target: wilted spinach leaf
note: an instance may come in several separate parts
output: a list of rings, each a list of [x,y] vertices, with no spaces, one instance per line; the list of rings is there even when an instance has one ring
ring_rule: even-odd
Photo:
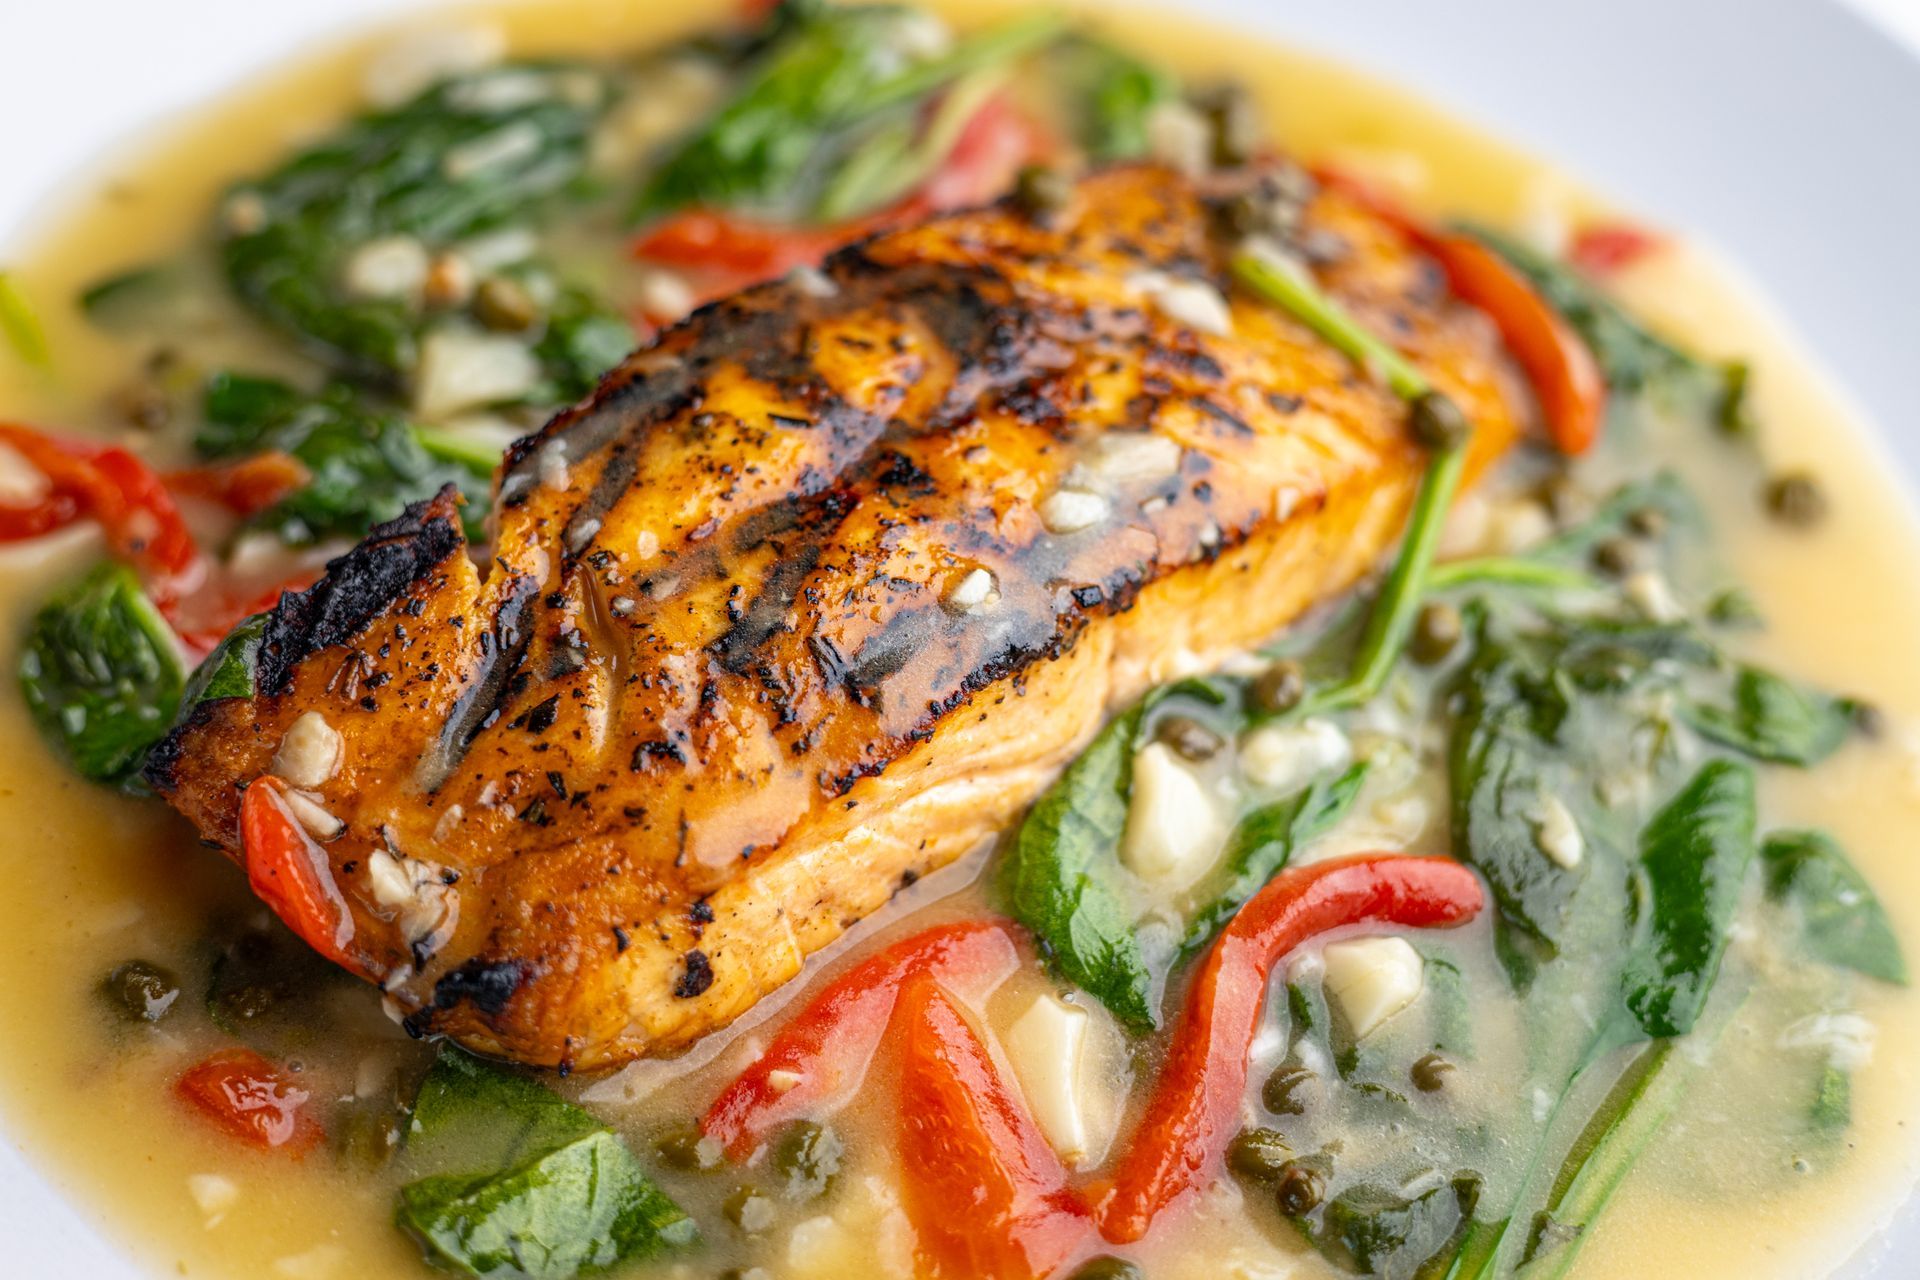
[[[309,147],[268,175],[240,184],[227,200],[221,248],[227,279],[241,302],[350,377],[392,385],[413,372],[426,319],[411,298],[358,294],[348,284],[347,260],[361,246],[390,236],[412,237],[430,251],[540,214],[551,200],[579,182],[586,163],[589,136],[609,95],[600,74],[577,65],[516,63],[445,80],[399,108],[362,116]]]
[[[60,747],[82,775],[106,783],[131,778],[150,747],[170,728],[180,701],[186,674],[171,629],[144,592],[134,571],[120,564],[104,564],[51,598],[33,619],[20,660],[19,679],[24,697],[43,734]]]
[[[406,420],[372,409],[352,389],[336,384],[311,397],[278,380],[222,372],[209,381],[204,403],[205,424],[194,440],[202,456],[224,457],[277,448],[305,463],[312,477],[306,486],[254,518],[254,526],[270,530],[289,544],[304,545],[332,536],[359,537],[374,524],[398,516],[407,504],[431,497],[447,484],[457,485],[467,498],[462,514],[470,536],[479,536],[486,509],[491,473],[447,461],[428,452]]]
[[[1685,715],[1696,730],[1708,738],[1760,760],[1806,767],[1819,763],[1846,741],[1857,716],[1856,704],[1754,667],[1741,667],[1734,681],[1730,704],[1691,701]]]
[[[1794,909],[1800,917],[1803,939],[1814,956],[1826,963],[1851,969],[1890,983],[1906,985],[1908,973],[1894,929],[1874,891],[1833,838],[1820,830],[1779,831],[1766,838],[1760,850],[1768,896]]]
[[[1421,1274],[1429,1261],[1448,1253],[1471,1221],[1481,1185],[1478,1175],[1466,1172],[1411,1199],[1384,1187],[1365,1183],[1346,1189],[1326,1205],[1318,1230],[1308,1231],[1312,1241],[1331,1261],[1352,1274],[1395,1280],[1409,1280]]]
[[[1705,1004],[1720,964],[1745,875],[1755,853],[1755,782],[1748,765],[1717,759],[1704,765],[1654,816],[1640,837],[1640,865],[1647,893],[1645,929],[1629,953],[1622,979],[1626,1005],[1646,1035],[1661,1038],[1690,1032]]]
[[[535,1083],[450,1048],[443,1050],[422,1086],[411,1123],[407,1154],[413,1165],[437,1170],[401,1188],[396,1219],[425,1245],[436,1262],[474,1276],[561,1280],[693,1243],[698,1234],[691,1220],[649,1179],[623,1141],[584,1110],[567,1103]],[[456,1172],[444,1166],[484,1164],[480,1172]]]
[[[1062,87],[1071,115],[1071,123],[1082,146],[1097,163],[1137,158],[1148,152],[1148,119],[1155,108],[1179,97],[1179,81],[1166,70],[1103,41],[1081,35],[1062,42],[1049,65],[1058,72],[1055,82]]]

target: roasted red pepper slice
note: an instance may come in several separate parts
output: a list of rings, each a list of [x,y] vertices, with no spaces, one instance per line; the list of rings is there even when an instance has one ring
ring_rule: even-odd
[[[823,989],[783,1026],[762,1054],[712,1104],[702,1122],[702,1132],[737,1158],[747,1155],[756,1141],[783,1123],[826,1111],[850,1098],[858,1090],[889,1023],[904,984],[921,976],[937,980],[965,999],[983,996],[1017,968],[1020,955],[1006,926],[996,921],[974,921],[938,926],[899,942],[847,970]]]
[[[1456,296],[1488,315],[1535,390],[1550,438],[1558,450],[1569,455],[1583,454],[1597,441],[1605,415],[1608,393],[1605,379],[1594,356],[1583,340],[1522,274],[1496,252],[1472,236],[1435,229],[1351,177],[1328,169],[1315,172],[1321,183],[1343,192],[1398,228],[1441,265]]]
[[[1618,272],[1664,247],[1665,239],[1658,234],[1628,223],[1599,223],[1583,229],[1576,234],[1568,250],[1568,260],[1588,275],[1603,279]]]
[[[171,490],[215,503],[242,517],[252,516],[270,508],[309,482],[312,474],[296,457],[278,450],[270,450],[241,460],[173,471],[165,475],[165,483]]]
[[[367,974],[363,963],[348,949],[356,932],[353,917],[334,879],[329,858],[288,809],[283,796],[287,783],[272,775],[263,775],[247,787],[242,799],[240,821],[243,856],[251,889],[283,922],[317,952],[356,973]]]
[[[297,1154],[310,1150],[325,1136],[319,1124],[302,1109],[311,1097],[309,1091],[289,1081],[282,1071],[252,1050],[236,1049],[219,1053],[191,1067],[175,1082],[175,1094],[195,1107],[227,1134],[251,1145],[268,1149],[281,1149]]]
[[[1029,1113],[1007,1087],[979,1035],[930,977],[922,976],[907,983],[893,1025],[899,1052],[898,1153],[903,1173],[902,1204],[916,1232],[920,1275],[968,1280],[1031,1280],[1052,1274],[1084,1252],[1094,1239],[1089,1208],[1067,1184],[1067,1173]]]
[[[1167,1064],[1099,1209],[1099,1228],[1108,1241],[1125,1244],[1142,1238],[1158,1213],[1176,1202],[1210,1175],[1236,1125],[1245,1094],[1249,1050],[1259,1022],[1271,971],[1288,953],[1319,934],[1348,924],[1379,923],[1413,927],[1454,926],[1481,911],[1485,899],[1479,882],[1465,866],[1446,858],[1360,855],[1284,871],[1244,905],[1198,967],[1167,1057]]]
[[[49,480],[50,494],[32,507],[1,508],[0,539],[9,540],[37,536],[85,516],[99,520],[116,554],[140,570],[152,598],[164,609],[196,584],[204,569],[194,542],[160,476],[126,449],[67,440],[16,424],[0,423],[0,440],[17,451]]]

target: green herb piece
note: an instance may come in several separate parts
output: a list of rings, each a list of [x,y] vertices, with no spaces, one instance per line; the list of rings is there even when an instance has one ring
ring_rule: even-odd
[[[479,536],[487,504],[491,467],[472,466],[473,458],[450,462],[429,452],[405,420],[370,409],[351,389],[337,384],[311,397],[278,380],[223,373],[209,381],[204,404],[205,424],[194,440],[202,456],[218,458],[278,449],[297,457],[312,473],[309,484],[253,519],[253,526],[270,530],[288,544],[307,545],[331,536],[359,537],[374,524],[398,516],[407,504],[428,498],[453,483],[468,499],[462,513],[470,536]]]
[[[11,272],[0,270],[0,331],[22,361],[31,367],[44,370],[51,367],[51,353],[38,316],[17,279]]]
[[[1898,985],[1907,985],[1908,973],[1896,933],[1872,887],[1829,835],[1818,830],[1779,831],[1766,838],[1760,849],[1768,897],[1793,909],[1799,916],[1802,937],[1810,952],[1819,960]]]
[[[1479,1197],[1481,1181],[1477,1174],[1464,1173],[1411,1199],[1382,1186],[1364,1183],[1348,1188],[1326,1204],[1318,1230],[1303,1226],[1313,1243],[1331,1261],[1349,1273],[1366,1276],[1410,1278],[1424,1273],[1428,1263],[1451,1253],[1470,1220]]]
[[[900,200],[927,180],[948,157],[967,125],[1006,80],[1001,68],[989,68],[962,79],[945,93],[924,127],[913,119],[900,119],[875,132],[849,154],[829,181],[813,213],[818,222],[835,222],[850,219]]]
[[[122,782],[132,778],[149,748],[167,732],[180,702],[186,674],[171,628],[145,594],[135,573],[124,565],[106,563],[49,599],[33,620],[20,658],[19,677],[24,697],[43,734],[63,750],[78,772],[100,782]]]
[[[916,20],[909,11],[889,6],[829,6],[806,2],[777,9],[766,48],[734,97],[704,127],[678,146],[652,173],[629,214],[635,224],[693,204],[746,210],[787,220],[873,206],[921,156],[913,156],[911,107],[920,99],[986,69],[1001,66],[1045,45],[1062,31],[1064,19],[1048,12],[1026,15],[956,41],[948,51],[900,69],[897,39],[902,24]],[[826,185],[852,155],[857,171],[837,190]],[[895,118],[880,118],[897,107]]]
[[[1540,847],[1539,823],[1548,796],[1567,802],[1579,794],[1570,783],[1567,753],[1560,744],[1561,731],[1572,713],[1568,690],[1555,676],[1552,655],[1539,646],[1484,631],[1474,658],[1461,673],[1455,690],[1459,703],[1448,753],[1454,851],[1487,879],[1504,923],[1519,928],[1553,954],[1559,948],[1583,864],[1568,868],[1549,858]]]
[[[1064,39],[1052,54],[1049,70],[1058,69],[1052,78],[1062,86],[1075,136],[1093,161],[1104,163],[1137,158],[1148,153],[1148,122],[1155,108],[1179,98],[1180,82],[1167,71],[1103,41],[1082,35]]]
[[[1393,347],[1358,323],[1312,279],[1308,272],[1288,259],[1269,254],[1242,252],[1232,259],[1232,272],[1244,285],[1285,310],[1364,369],[1376,374],[1395,394],[1410,402],[1432,389],[1423,374]]]
[[[1599,581],[1580,570],[1539,559],[1519,555],[1474,557],[1436,564],[1428,576],[1429,593],[1459,590],[1509,589],[1557,591],[1591,591],[1600,589]]]
[[[415,367],[427,318],[411,296],[369,296],[350,287],[348,263],[362,246],[391,237],[410,237],[429,252],[446,249],[471,236],[537,219],[555,199],[581,182],[590,136],[609,94],[601,76],[585,67],[555,64],[511,64],[449,79],[399,108],[362,116],[303,151],[274,171],[233,189],[223,207],[220,252],[228,281],[242,303],[348,376],[390,386],[407,381]]]
[[[1245,903],[1284,867],[1294,852],[1334,827],[1351,810],[1368,770],[1363,762],[1337,774],[1324,774],[1288,798],[1253,810],[1240,819],[1228,840],[1223,861],[1225,883],[1191,921],[1182,946],[1183,957],[1202,949]]]
[[[694,204],[796,216],[812,202],[803,195],[830,144],[844,141],[845,126],[869,112],[872,96],[899,64],[891,41],[911,15],[892,7],[861,5],[842,7],[803,2],[776,8],[764,49],[734,95],[703,127],[676,147],[652,172],[628,216],[636,224]]]
[[[1640,837],[1640,866],[1647,894],[1645,935],[1632,947],[1625,966],[1623,989],[1627,1006],[1646,1035],[1664,1038],[1690,1032],[1702,1011],[1717,973],[1746,872],[1755,855],[1755,782],[1750,767],[1724,759],[1708,762],[1652,819]]]
[[[450,1049],[443,1050],[422,1086],[410,1128],[407,1157],[418,1167],[491,1159],[491,1167],[481,1172],[436,1171],[401,1188],[396,1221],[422,1242],[435,1262],[472,1276],[561,1280],[695,1243],[698,1234],[691,1219],[649,1179],[623,1141],[584,1110],[563,1101],[534,1082]]]
[[[1856,704],[1754,667],[1741,667],[1734,681],[1731,705],[1694,701],[1685,708],[1686,719],[1701,735],[1762,761],[1809,767],[1827,758],[1845,742],[1855,722]]]
[[[1651,333],[1575,270],[1506,236],[1483,227],[1466,225],[1463,229],[1492,248],[1529,279],[1545,300],[1580,334],[1594,354],[1611,389],[1625,396],[1645,395],[1701,411],[1710,422],[1733,435],[1751,432],[1746,403],[1748,369],[1741,363],[1716,364],[1703,361]]]
[[[1133,917],[1114,882],[1117,849],[1125,828],[1131,785],[1131,764],[1149,704],[1145,699],[1111,722],[1041,797],[1019,828],[1006,868],[1011,914],[1035,934],[1056,970],[1104,1003],[1130,1030],[1151,1030],[1159,1021],[1151,1000],[1152,978],[1135,932]]]
[[[180,281],[176,268],[148,265],[125,270],[95,283],[78,295],[79,306],[89,321],[104,329],[119,331],[148,326],[157,321],[164,306],[178,296]]]
[[[1852,1123],[1852,1101],[1851,1078],[1847,1071],[1835,1064],[1829,1063],[1822,1068],[1808,1113],[1809,1122],[1817,1132],[1830,1135],[1844,1132]]]
[[[1560,1166],[1544,1207],[1533,1218],[1522,1257],[1528,1278],[1564,1276],[1610,1198],[1673,1109],[1685,1083],[1680,1069],[1673,1061],[1674,1040],[1660,1040],[1644,1047],[1633,1057],[1574,1140]]]

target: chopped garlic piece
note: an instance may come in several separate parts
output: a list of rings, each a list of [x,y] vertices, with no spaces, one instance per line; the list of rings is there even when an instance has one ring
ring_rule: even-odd
[[[1346,735],[1329,720],[1314,718],[1295,725],[1268,725],[1248,733],[1240,743],[1239,762],[1242,773],[1251,781],[1263,787],[1286,791],[1302,786],[1323,771],[1348,765],[1352,759],[1352,746]]]
[[[434,331],[423,341],[413,389],[413,405],[420,417],[436,422],[467,410],[523,397],[537,385],[542,375],[537,359],[525,343],[511,336],[485,334],[461,328],[447,328]]]
[[[303,828],[317,839],[326,840],[338,835],[344,824],[341,820],[321,805],[317,799],[309,793],[295,790],[290,790],[283,793],[282,799],[288,811]]]
[[[1533,820],[1535,844],[1550,861],[1570,871],[1580,865],[1584,852],[1584,838],[1568,807],[1557,795],[1542,795]]]
[[[695,294],[685,277],[676,272],[664,269],[653,269],[645,273],[636,289],[635,300],[648,317],[657,321],[677,321],[688,315],[695,306]]]
[[[45,473],[30,463],[12,446],[0,444],[0,502],[8,506],[23,507],[35,505],[51,491],[52,483]]]
[[[943,602],[948,609],[957,613],[964,613],[984,606],[997,599],[997,585],[993,574],[982,568],[975,568],[960,579],[947,593]]]
[[[1623,590],[1629,602],[1649,621],[1657,623],[1671,623],[1683,620],[1686,612],[1679,603],[1665,578],[1657,572],[1650,570],[1641,570],[1630,575],[1623,584]]]
[[[1081,1094],[1083,1062],[1090,1018],[1087,1009],[1067,1002],[1050,993],[1042,993],[1012,1023],[1002,1041],[1030,1111],[1050,1145],[1068,1167],[1078,1167],[1089,1154],[1088,1128]]]
[[[1163,743],[1152,743],[1138,752],[1133,763],[1131,800],[1121,850],[1122,859],[1131,870],[1142,878],[1176,888],[1191,884],[1213,864],[1224,836],[1218,814],[1203,782]]]
[[[517,121],[448,149],[441,158],[440,170],[448,181],[462,182],[493,170],[507,168],[537,156],[545,143],[539,128],[529,121]]]
[[[208,1230],[218,1225],[238,1200],[240,1193],[240,1186],[233,1179],[217,1174],[195,1174],[186,1179],[190,1196],[201,1211]]]
[[[772,1069],[767,1074],[766,1081],[769,1088],[776,1094],[784,1094],[796,1087],[805,1079],[801,1072],[785,1069]]]
[[[1232,332],[1231,314],[1225,297],[1210,283],[1156,271],[1146,271],[1130,276],[1128,283],[1143,294],[1159,311],[1171,319],[1198,331],[1217,336],[1226,336]]]
[[[1347,939],[1327,944],[1323,950],[1326,992],[1341,1008],[1356,1038],[1363,1038],[1417,999],[1423,988],[1423,960],[1410,944],[1398,936],[1378,936]]]
[[[319,1245],[300,1254],[281,1257],[273,1263],[272,1274],[285,1280],[332,1280],[343,1275],[348,1261],[348,1254],[343,1246],[331,1243]]]
[[[367,241],[349,254],[344,267],[343,282],[348,292],[358,297],[371,299],[412,298],[420,294],[429,274],[432,260],[426,248],[416,237],[396,235]]]
[[[1145,122],[1147,148],[1151,158],[1190,176],[1200,174],[1208,168],[1211,154],[1212,136],[1209,123],[1199,111],[1184,101],[1174,100],[1160,103],[1151,108]]]
[[[1082,465],[1088,474],[1110,484],[1155,480],[1172,476],[1178,472],[1183,451],[1177,441],[1150,431],[1108,431],[1095,438]]]
[[[296,788],[314,788],[326,783],[338,774],[344,760],[344,745],[342,737],[318,711],[307,711],[295,719],[284,735],[271,764],[271,772]]]
[[[1105,520],[1110,510],[1109,500],[1100,494],[1078,489],[1061,488],[1047,497],[1039,506],[1039,513],[1043,523],[1050,532],[1060,534],[1076,532],[1093,526]]]

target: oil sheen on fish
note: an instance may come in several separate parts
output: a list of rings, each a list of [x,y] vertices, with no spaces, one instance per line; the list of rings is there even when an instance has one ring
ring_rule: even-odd
[[[153,757],[149,778],[204,834],[238,859],[240,794],[303,743],[338,748],[303,792],[340,830],[318,846],[351,920],[347,950],[388,992],[413,1029],[526,1063],[592,1067],[674,1050],[737,1017],[899,889],[1005,830],[1118,702],[1259,639],[1374,569],[1396,540],[1424,463],[1399,401],[1284,313],[1229,291],[1212,189],[1160,168],[1123,168],[1084,179],[1066,208],[1039,220],[1007,205],[942,217],[841,251],[824,268],[711,304],[622,364],[589,400],[514,447],[500,473],[495,556],[477,569],[447,495],[383,527],[267,618],[256,661],[257,695],[200,703]],[[1530,407],[1490,327],[1395,230],[1337,193],[1319,193],[1304,213],[1322,284],[1455,397],[1476,424],[1475,468],[1510,445]]]

